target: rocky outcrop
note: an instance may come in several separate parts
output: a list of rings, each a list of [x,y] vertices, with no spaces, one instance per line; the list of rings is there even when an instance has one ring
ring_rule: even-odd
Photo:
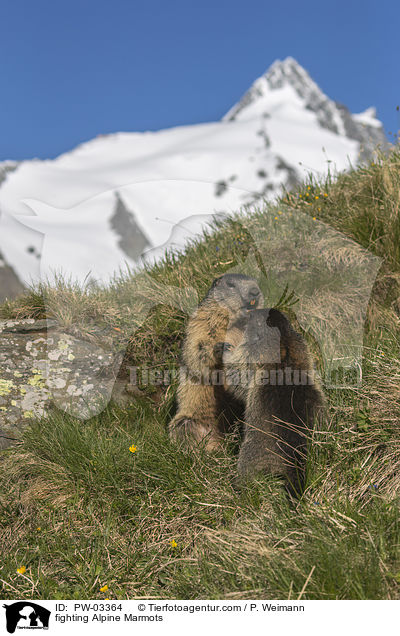
[[[151,247],[150,242],[138,224],[133,213],[126,207],[118,191],[116,194],[116,204],[114,212],[110,220],[111,227],[119,238],[118,243],[120,247],[127,256],[134,261],[138,261],[145,249]]]
[[[372,157],[378,146],[383,152],[389,148],[389,143],[384,133],[383,126],[371,125],[368,121],[374,121],[376,113],[374,108],[367,109],[367,115],[364,120],[363,114],[359,115],[352,115],[346,106],[336,103],[336,106],[341,116],[345,133],[348,138],[356,140],[360,143],[359,157],[359,161],[366,161]]]
[[[61,330],[55,321],[36,320],[0,321],[0,450],[18,442],[21,433],[32,420],[46,415],[50,409],[58,409],[80,419],[86,419],[97,414],[103,410],[110,400],[121,358],[102,342],[84,340]]]

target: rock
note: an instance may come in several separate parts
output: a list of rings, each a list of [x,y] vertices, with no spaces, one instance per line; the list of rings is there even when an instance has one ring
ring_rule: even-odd
[[[146,249],[151,247],[151,243],[138,223],[133,212],[126,207],[119,193],[116,193],[116,205],[113,215],[110,220],[111,227],[118,237],[118,244],[125,254],[134,261],[138,261],[141,255]]]
[[[49,320],[43,319],[44,320],[24,319],[26,320],[11,321],[5,321],[5,323],[2,327],[0,324],[0,331],[7,333],[25,333],[46,331],[50,329],[56,328],[58,325],[57,321],[53,320]]]
[[[50,408],[57,408],[77,418],[87,419],[97,414],[103,410],[111,398],[117,372],[122,359],[122,353],[114,353],[112,347],[104,348],[104,342],[91,342],[63,331],[55,321],[15,320],[11,321],[0,321],[0,450],[17,442],[21,433],[32,420],[46,415]]]

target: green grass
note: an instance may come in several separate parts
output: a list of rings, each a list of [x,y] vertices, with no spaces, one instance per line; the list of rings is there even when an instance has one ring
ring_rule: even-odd
[[[59,415],[34,425],[25,437],[23,448],[13,452],[3,465],[2,505],[3,553],[0,573],[3,597],[30,597],[49,598],[130,598],[134,597],[181,598],[298,598],[312,567],[314,571],[302,598],[398,598],[399,588],[399,559],[400,527],[397,503],[374,485],[373,460],[361,468],[365,455],[363,448],[371,444],[370,433],[356,432],[348,440],[338,417],[317,441],[309,462],[308,487],[301,501],[290,501],[278,481],[265,478],[238,487],[235,480],[235,459],[228,449],[218,455],[207,455],[199,449],[188,456],[170,444],[164,429],[166,412],[154,417],[147,404],[135,405],[125,412],[111,406],[101,417],[85,424]],[[27,568],[24,578],[15,571],[23,564]],[[106,594],[98,592],[105,583],[109,588]],[[138,450],[133,454],[128,450],[133,442]]]
[[[229,221],[192,243],[183,255],[167,255],[164,261],[139,275],[118,277],[109,288],[84,289],[60,279],[55,287],[44,285],[1,307],[2,317],[55,317],[67,328],[78,332],[122,348],[129,344],[126,362],[167,367],[177,363],[188,311],[193,307],[193,290],[201,299],[214,277],[234,268],[257,273],[268,303],[282,306],[302,327],[323,373],[324,358],[316,320],[311,338],[300,318],[315,309],[310,278],[325,288],[321,301],[336,330],[351,318],[351,284],[362,298],[366,289],[362,259],[344,243],[338,244],[334,235],[320,248],[328,230],[304,251],[305,239],[317,217],[381,259],[379,272],[367,305],[363,339],[363,384],[347,389],[326,388],[327,412],[323,425],[311,437],[305,492],[298,500],[289,499],[280,481],[265,476],[239,486],[235,477],[237,439],[229,438],[223,451],[208,455],[200,447],[187,455],[169,441],[165,427],[173,411],[173,390],[145,394],[125,410],[112,404],[99,416],[83,423],[55,410],[47,419],[31,424],[18,448],[3,452],[0,467],[0,595],[5,598],[157,598],[400,599],[400,329],[400,153],[396,151],[375,163],[317,185],[312,179],[277,203]],[[307,275],[293,277],[286,265],[296,259],[307,260]],[[296,227],[288,215],[297,210],[304,213]],[[146,317],[149,296],[158,301]],[[165,286],[182,289],[179,297]],[[341,266],[344,257],[352,272]],[[21,566],[27,567],[23,575],[16,572]],[[291,252],[295,232],[298,243]],[[325,261],[331,266],[321,275]]]

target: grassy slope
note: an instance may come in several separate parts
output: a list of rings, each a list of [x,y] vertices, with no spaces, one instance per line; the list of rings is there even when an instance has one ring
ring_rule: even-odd
[[[59,413],[32,426],[20,447],[6,453],[0,465],[0,542],[3,552],[0,562],[0,596],[7,598],[133,598],[307,598],[311,599],[400,598],[400,491],[399,390],[400,368],[399,304],[400,256],[400,152],[384,160],[322,184],[311,181],[272,208],[252,213],[253,228],[264,228],[281,210],[296,209],[322,220],[346,234],[383,260],[369,305],[364,336],[363,385],[355,389],[327,390],[328,412],[323,430],[314,433],[307,471],[307,488],[301,500],[289,502],[279,482],[266,477],[239,488],[235,486],[235,439],[229,440],[220,455],[206,455],[200,448],[187,456],[169,443],[165,428],[172,406],[173,390],[154,397],[149,392],[124,411],[112,404],[101,416],[83,424]],[[171,365],[177,361],[186,318],[185,312],[165,303],[165,285],[195,288],[200,298],[214,277],[245,262],[251,251],[251,238],[240,217],[195,242],[182,257],[168,256],[163,263],[137,277],[120,278],[108,289],[82,290],[62,282],[55,288],[42,287],[1,308],[2,317],[50,315],[93,338],[100,327],[121,348],[137,326],[137,313],[151,294],[162,301],[129,342],[129,360],[138,364]],[[270,302],[277,303],[283,290],[274,280],[264,291]],[[190,306],[190,293],[183,291],[182,307]],[[24,576],[15,570],[24,564]],[[137,453],[128,452],[134,442]]]

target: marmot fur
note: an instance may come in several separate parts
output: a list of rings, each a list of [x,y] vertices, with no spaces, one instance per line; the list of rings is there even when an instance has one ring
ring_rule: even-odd
[[[259,286],[253,278],[240,274],[226,274],[215,280],[196,312],[189,320],[183,345],[182,360],[186,368],[186,377],[182,379],[178,391],[178,412],[169,425],[171,439],[195,443],[207,438],[205,443],[207,450],[212,450],[220,444],[224,434],[231,427],[238,417],[243,416],[244,406],[242,401],[227,393],[223,385],[219,380],[218,371],[222,369],[222,359],[224,352],[229,346],[226,333],[229,329],[233,340],[238,338],[244,327],[234,330],[232,325],[260,305],[263,299]]]
[[[232,334],[227,333],[227,337],[234,346],[223,354],[228,389],[236,399],[245,400],[244,434],[239,453],[238,471],[241,476],[250,476],[260,471],[285,476],[294,490],[301,488],[307,448],[307,438],[312,430],[315,417],[320,414],[323,403],[323,395],[314,378],[314,372],[306,344],[302,336],[295,331],[284,314],[275,309],[260,309],[249,313],[240,336],[240,324],[232,325]]]

